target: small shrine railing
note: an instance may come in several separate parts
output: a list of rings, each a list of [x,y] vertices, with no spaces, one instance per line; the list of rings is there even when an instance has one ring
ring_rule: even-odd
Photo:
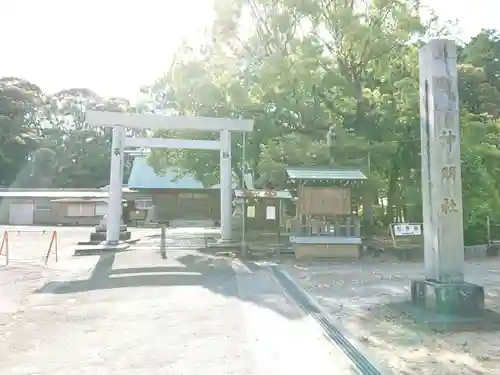
[[[345,216],[333,218],[326,220],[311,218],[306,219],[302,224],[298,218],[291,218],[286,221],[286,229],[287,233],[297,236],[321,236],[344,237],[360,237],[361,233],[361,219],[356,215],[348,215],[350,216]]]

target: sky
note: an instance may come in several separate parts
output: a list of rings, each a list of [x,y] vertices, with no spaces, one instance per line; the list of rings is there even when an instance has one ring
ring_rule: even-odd
[[[0,76],[15,76],[24,78],[38,85],[46,92],[55,92],[65,88],[87,87],[103,96],[117,96],[135,99],[141,86],[151,83],[165,72],[173,53],[184,37],[194,41],[201,36],[213,17],[210,0],[89,0],[78,2],[63,0],[0,0]],[[482,28],[500,28],[500,0],[422,0],[431,5],[443,19],[453,20],[458,19],[462,39],[472,36]]]

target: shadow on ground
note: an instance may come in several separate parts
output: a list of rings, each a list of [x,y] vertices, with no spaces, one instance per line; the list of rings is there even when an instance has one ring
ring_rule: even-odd
[[[270,309],[289,319],[297,319],[305,317],[305,313],[283,295],[281,288],[270,275],[268,269],[251,264],[247,272],[240,274],[236,274],[229,264],[231,260],[203,255],[191,249],[190,253],[175,256],[175,260],[182,265],[173,265],[142,267],[136,267],[113,269],[116,258],[126,253],[102,253],[89,279],[83,280],[49,282],[34,292],[42,294],[70,294],[102,290],[111,290],[121,288],[152,287],[200,286],[220,295],[230,298],[235,298]]]

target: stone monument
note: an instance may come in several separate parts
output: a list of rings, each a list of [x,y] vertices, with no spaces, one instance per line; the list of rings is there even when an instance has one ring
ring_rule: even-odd
[[[457,83],[456,45],[452,40],[439,40],[431,41],[420,49],[420,99],[423,213],[425,257],[425,279],[411,281],[411,298],[414,306],[427,308],[439,313],[472,316],[480,314],[484,309],[484,292],[483,287],[465,282],[464,277],[464,256],[460,145],[459,106]]]

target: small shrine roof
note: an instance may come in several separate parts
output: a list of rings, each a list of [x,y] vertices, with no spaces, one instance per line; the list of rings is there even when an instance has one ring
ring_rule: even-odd
[[[247,190],[235,189],[234,194],[236,198],[240,198],[244,197],[251,198],[266,198],[287,199],[291,199],[293,198],[290,192],[286,190],[277,190],[255,189]]]
[[[328,168],[287,168],[286,170],[287,174],[290,179],[299,180],[365,180],[368,178],[358,169],[350,169]]]

